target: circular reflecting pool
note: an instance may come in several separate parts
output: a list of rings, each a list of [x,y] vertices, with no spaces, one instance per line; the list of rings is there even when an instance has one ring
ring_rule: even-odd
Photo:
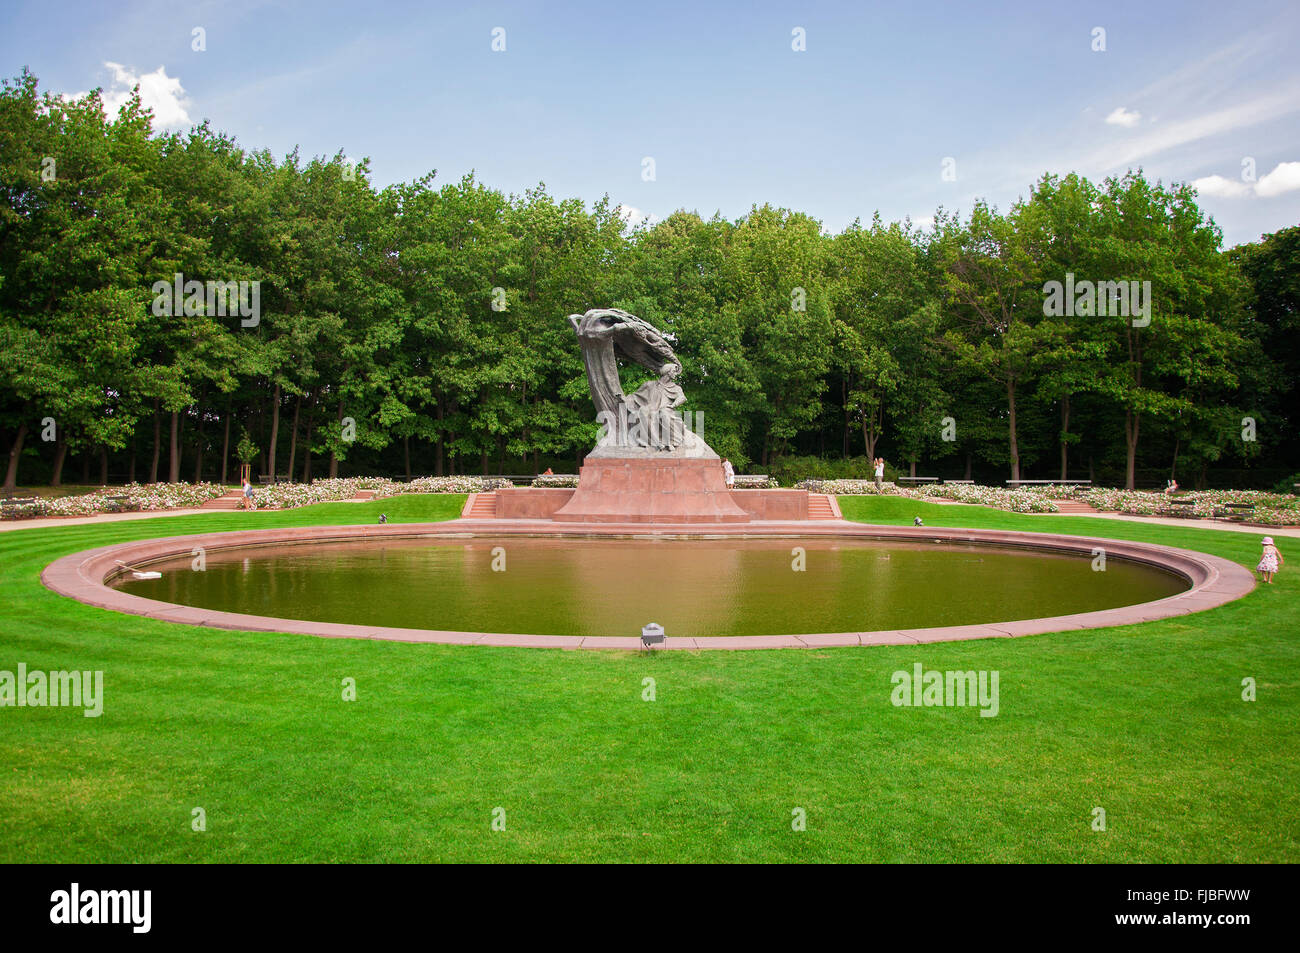
[[[1099,572],[1094,556],[960,543],[821,539],[707,540],[551,539],[514,537],[506,539],[399,539],[255,546],[150,563],[161,579],[116,578],[109,584],[127,593],[164,602],[224,611],[299,620],[456,631],[589,636],[634,636],[647,621],[662,623],[670,636],[735,636],[909,629],[1009,621],[1088,612],[1153,601],[1187,590],[1190,583],[1172,571],[1111,558]]]

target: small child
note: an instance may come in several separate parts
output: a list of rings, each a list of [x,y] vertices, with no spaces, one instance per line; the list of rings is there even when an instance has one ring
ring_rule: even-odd
[[[1262,574],[1266,583],[1272,584],[1274,575],[1279,569],[1284,560],[1274,543],[1272,537],[1263,537],[1262,542],[1263,551],[1261,559],[1255,571]]]

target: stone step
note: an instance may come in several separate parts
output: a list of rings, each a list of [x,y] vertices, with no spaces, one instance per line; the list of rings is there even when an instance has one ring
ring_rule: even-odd
[[[833,520],[839,518],[836,513],[831,499],[828,495],[810,493],[808,499],[808,519],[813,520]]]
[[[234,510],[243,508],[243,496],[241,491],[231,491],[221,497],[213,498],[200,505],[200,509],[225,510]]]
[[[485,519],[492,519],[496,517],[496,496],[495,492],[475,494],[462,518]]]
[[[1061,514],[1091,514],[1100,512],[1093,507],[1080,501],[1074,500],[1053,500],[1058,509]]]

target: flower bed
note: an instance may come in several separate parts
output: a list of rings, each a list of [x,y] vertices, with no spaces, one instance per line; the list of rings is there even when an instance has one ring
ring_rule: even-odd
[[[1255,490],[1223,490],[1183,492],[1169,497],[1162,492],[1109,489],[1090,489],[1079,494],[1077,498],[1100,510],[1146,516],[1178,516],[1204,518],[1222,514],[1227,504],[1254,505],[1254,512],[1241,515],[1249,521],[1270,525],[1300,525],[1300,498],[1292,495]]]
[[[207,482],[196,484],[181,483],[171,484],[130,484],[120,487],[106,487],[87,494],[54,498],[36,498],[31,504],[3,507],[3,519],[26,519],[38,517],[75,517],[115,511],[153,511],[196,507],[227,492],[227,487]]]
[[[197,507],[211,499],[225,495],[232,488],[212,483],[161,483],[108,487],[86,494],[57,498],[38,498],[31,504],[3,507],[4,519],[89,516],[114,511],[155,511]],[[352,499],[360,489],[374,490],[376,499],[411,493],[467,493],[484,492],[510,486],[510,481],[469,476],[420,478],[404,484],[377,477],[322,479],[309,484],[281,483],[254,488],[254,505],[259,509],[287,509],[319,503]]]
[[[1007,489],[969,484],[935,484],[916,487],[900,487],[894,483],[883,483],[879,489],[872,480],[806,480],[796,484],[797,488],[835,495],[888,495],[920,500],[946,499],[957,502],[981,505],[1022,513],[1056,513],[1058,509],[1045,494],[1029,489]]]
[[[579,476],[570,474],[546,474],[535,477],[530,486],[541,488],[577,488]]]

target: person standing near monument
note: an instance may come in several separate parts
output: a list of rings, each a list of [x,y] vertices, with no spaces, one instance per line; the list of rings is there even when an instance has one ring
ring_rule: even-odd
[[[874,480],[877,491],[881,490],[883,481],[885,461],[879,457],[874,460]]]
[[[725,484],[728,489],[734,489],[735,477],[735,472],[734,467],[728,458],[724,458],[722,462]]]

